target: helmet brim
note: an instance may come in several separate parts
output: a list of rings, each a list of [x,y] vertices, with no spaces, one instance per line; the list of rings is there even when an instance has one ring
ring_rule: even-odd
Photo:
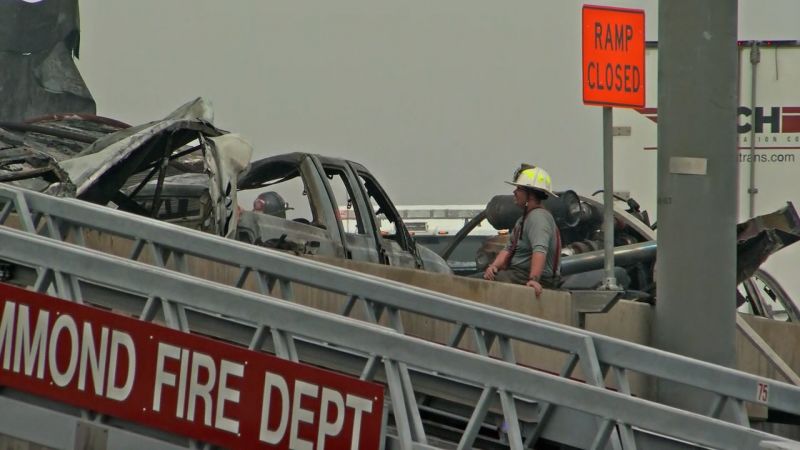
[[[528,186],[523,184],[506,181],[503,181],[507,184],[525,189],[539,191],[544,193],[551,197],[558,198],[558,195],[546,189]]]

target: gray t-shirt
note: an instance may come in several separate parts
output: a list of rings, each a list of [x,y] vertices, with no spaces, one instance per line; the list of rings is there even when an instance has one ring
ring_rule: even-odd
[[[515,268],[529,272],[530,271],[532,252],[544,253],[546,257],[545,266],[541,275],[544,278],[549,278],[560,274],[560,267],[554,269],[557,247],[557,228],[553,217],[550,212],[542,208],[537,208],[527,214],[516,250],[513,255],[510,264],[511,268]],[[505,249],[510,251],[514,233]],[[515,224],[515,229],[521,225],[522,217]]]

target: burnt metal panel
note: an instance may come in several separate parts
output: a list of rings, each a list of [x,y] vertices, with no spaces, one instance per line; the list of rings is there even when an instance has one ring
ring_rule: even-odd
[[[47,1],[31,3],[20,0],[5,0],[0,3],[0,68],[0,87],[5,96],[0,106],[0,120],[11,121],[20,121],[28,117],[64,112],[95,113],[96,105],[72,58],[79,56],[80,33],[78,7],[78,0]]]

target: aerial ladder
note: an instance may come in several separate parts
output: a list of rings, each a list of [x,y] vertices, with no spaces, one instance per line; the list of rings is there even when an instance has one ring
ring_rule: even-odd
[[[296,364],[325,368],[358,381],[376,383],[385,388],[379,446],[394,449],[526,449],[546,445],[589,449],[684,448],[800,448],[797,442],[749,428],[745,402],[800,416],[800,387],[563,325],[291,255],[72,199],[57,198],[5,185],[0,188],[0,260],[5,281],[26,289],[135,318],[142,328],[162,324],[184,335],[211,337],[258,354],[268,354]],[[52,448],[215,448],[219,445],[192,434],[151,427],[57,399],[6,386],[0,392],[0,435]],[[706,414],[690,412],[631,395],[629,380],[632,373],[689,386],[714,394]],[[514,353],[523,346],[539,346],[565,355],[560,373],[549,373],[517,363]],[[423,340],[407,333],[405,325],[410,317],[423,317],[433,325],[452,330],[445,344]],[[332,293],[342,298],[337,314],[302,304],[301,297],[312,291]],[[226,283],[197,276],[196,267],[211,265],[236,274]],[[124,243],[125,252],[92,245],[96,237]],[[466,340],[473,342],[476,352],[463,349]],[[607,388],[608,378],[614,378],[616,389]],[[723,411],[733,411],[733,416],[722,420]],[[585,380],[574,379],[578,367]],[[316,448],[312,442],[296,448]]]

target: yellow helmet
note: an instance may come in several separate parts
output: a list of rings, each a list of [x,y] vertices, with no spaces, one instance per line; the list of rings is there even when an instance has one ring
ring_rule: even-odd
[[[551,177],[544,169],[534,166],[523,164],[515,173],[513,182],[505,182],[509,184],[528,189],[536,190],[544,193],[550,196],[557,197],[552,191]]]

